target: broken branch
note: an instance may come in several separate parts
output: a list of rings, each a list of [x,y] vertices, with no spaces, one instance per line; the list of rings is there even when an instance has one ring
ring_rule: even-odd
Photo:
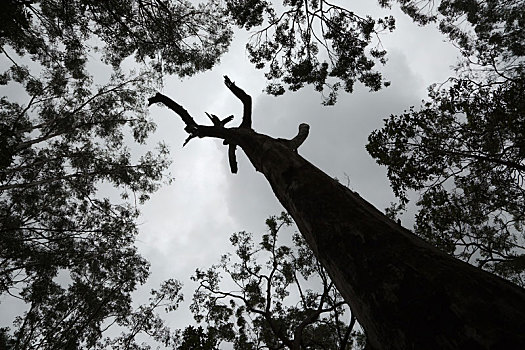
[[[212,122],[215,125],[213,126],[223,127],[234,118],[233,114],[221,120],[216,116],[216,115],[205,112],[208,117]]]
[[[183,147],[192,139],[198,136],[195,134],[190,134],[186,139],[183,144]]]
[[[252,103],[251,96],[247,94],[244,90],[235,85],[235,83],[230,80],[228,76],[224,75],[225,84],[236,97],[242,101],[244,107],[243,112],[243,116],[242,121],[239,127],[242,128],[247,128],[251,129],[251,125],[252,121],[251,119],[252,107]]]
[[[301,123],[299,126],[298,134],[293,138],[289,140],[285,139],[278,139],[282,142],[289,148],[296,153],[298,149],[306,139],[309,134],[309,125],[305,123]]]
[[[233,174],[237,173],[238,168],[237,164],[236,155],[236,145],[234,144],[229,144],[228,147],[228,157],[229,161],[230,169]]]

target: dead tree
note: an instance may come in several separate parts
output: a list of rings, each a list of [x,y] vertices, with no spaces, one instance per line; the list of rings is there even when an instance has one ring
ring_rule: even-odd
[[[366,333],[371,349],[525,349],[525,290],[503,279],[447,255],[430,245],[387,217],[357,194],[339,183],[300,156],[296,150],[308,136],[308,125],[301,124],[298,135],[291,140],[277,139],[255,132],[251,127],[251,97],[225,76],[225,84],[244,105],[243,119],[239,127],[225,128],[225,124],[233,117],[222,120],[210,114],[213,126],[198,125],[183,107],[164,95],[158,94],[149,99],[149,104],[162,103],[180,116],[186,125],[185,129],[189,134],[187,142],[193,138],[212,137],[222,139],[229,148],[229,160],[232,173],[237,171],[235,152],[237,145],[243,150],[255,168],[265,176],[278,199],[294,219],[300,231],[357,317]]]

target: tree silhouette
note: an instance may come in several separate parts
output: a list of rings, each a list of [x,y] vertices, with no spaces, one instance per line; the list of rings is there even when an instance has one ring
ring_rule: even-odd
[[[0,349],[9,344],[18,349],[58,349],[95,346],[103,337],[108,325],[118,324],[126,335],[125,344],[135,346],[133,336],[144,331],[155,337],[165,338],[163,327],[153,316],[156,305],[174,302],[178,294],[177,285],[167,281],[153,297],[153,304],[132,309],[131,294],[149,276],[149,263],[138,254],[136,246],[138,206],[170,178],[165,172],[170,163],[167,147],[163,144],[142,153],[132,151],[130,145],[143,145],[156,126],[148,116],[144,102],[160,72],[186,76],[211,68],[227,49],[231,38],[231,31],[215,3],[193,5],[187,1],[156,0],[152,1],[118,0],[99,1],[7,0],[0,3],[0,55],[2,59],[0,83],[6,96],[0,97],[0,286],[1,302],[9,303],[15,300],[26,305],[10,329],[0,329]],[[127,72],[120,64],[130,56],[142,64],[140,72]],[[88,59],[111,73],[94,77]],[[115,191],[110,194],[100,192],[101,184]]]
[[[255,132],[251,127],[251,97],[225,76],[225,84],[244,104],[243,120],[240,127],[226,128],[219,122],[212,126],[198,125],[183,107],[168,97],[159,93],[149,99],[149,104],[162,103],[179,115],[184,122],[190,139],[208,137],[223,139],[230,149],[240,146],[254,167],[265,176],[277,198],[294,219],[302,235],[364,328],[370,347],[374,349],[395,349],[520,348],[525,346],[525,291],[510,282],[451,257],[427,243],[387,217],[357,194],[334,180],[300,156],[296,148],[290,146],[290,140],[277,139]],[[234,152],[230,152],[230,164],[235,164]]]
[[[187,339],[182,336],[181,345],[190,344],[189,340],[198,339],[211,341],[215,344],[225,341],[233,343],[235,349],[249,350],[264,349],[307,349],[346,350],[355,349],[364,343],[363,334],[358,331],[353,331],[356,321],[355,315],[348,316],[348,307],[300,234],[296,232],[292,235],[293,244],[282,244],[283,228],[292,225],[292,218],[284,212],[277,216],[271,216],[266,221],[267,231],[258,241],[254,234],[243,231],[230,235],[230,242],[235,248],[235,253],[223,255],[219,263],[204,270],[198,269],[192,279],[198,283],[190,308],[199,323],[204,323],[206,330],[189,326],[184,332],[194,334],[195,338]]]

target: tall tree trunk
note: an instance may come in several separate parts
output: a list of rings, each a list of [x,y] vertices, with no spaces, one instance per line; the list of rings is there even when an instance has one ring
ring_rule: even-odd
[[[230,146],[230,164],[236,172],[235,145],[241,147],[257,170],[264,174],[278,199],[294,219],[300,231],[365,330],[370,348],[378,349],[525,349],[525,290],[503,279],[454,258],[438,250],[388,218],[360,196],[327,175],[298,154],[297,149],[308,133],[308,127],[302,123],[298,136],[291,140],[276,139],[254,132],[251,127],[251,98],[225,76],[227,86],[243,103],[245,108],[243,122],[239,128],[225,128],[221,121],[214,121],[214,126],[199,126],[182,107],[163,95],[157,94],[149,103],[162,102],[182,116],[190,135],[188,140],[194,137],[220,137]]]

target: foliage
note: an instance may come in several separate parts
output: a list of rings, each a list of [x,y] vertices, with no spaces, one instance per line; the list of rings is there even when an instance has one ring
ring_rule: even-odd
[[[136,141],[143,143],[146,136],[155,126],[146,118],[143,108],[144,95],[138,87],[144,84],[143,76],[128,81],[114,74],[112,83],[98,88],[94,93],[76,80],[64,74],[60,79],[55,79],[58,72],[48,80],[37,80],[29,75],[20,80],[16,67],[9,73],[31,93],[27,106],[12,102],[3,97],[0,101],[2,166],[0,173],[0,226],[2,237],[0,244],[0,291],[28,303],[29,310],[17,320],[15,335],[17,348],[60,348],[71,342],[93,344],[99,337],[103,321],[110,316],[121,318],[129,312],[131,293],[139,283],[144,283],[148,275],[148,263],[137,254],[134,244],[138,212],[136,201],[144,202],[158,187],[168,163],[166,146],[161,145],[157,153],[149,151],[133,162],[131,152],[124,144],[126,134],[133,134]],[[120,201],[101,196],[98,189],[102,182],[120,188],[124,199],[132,192],[135,197],[134,201]],[[122,128],[129,125],[129,132]]]
[[[184,297],[180,293],[182,286],[180,282],[171,279],[162,283],[160,290],[151,290],[151,296],[147,305],[140,305],[136,310],[131,311],[120,320],[113,322],[118,322],[120,326],[128,330],[122,333],[117,337],[113,338],[107,337],[102,341],[97,344],[97,348],[128,349],[150,349],[150,345],[146,343],[139,345],[136,342],[136,336],[140,333],[145,333],[148,337],[149,343],[154,340],[166,347],[173,346],[177,338],[177,334],[175,334],[165,325],[163,319],[155,312],[160,308],[164,308],[165,312],[175,311]]]
[[[236,24],[247,29],[256,28],[255,32],[251,34],[247,49],[251,61],[259,69],[268,67],[265,75],[269,82],[265,92],[278,96],[285,92],[284,84],[293,92],[311,83],[318,92],[328,91],[328,95],[323,97],[323,103],[327,105],[335,104],[338,90],[342,85],[346,92],[352,92],[356,81],[360,81],[372,91],[378,91],[383,85],[388,86],[389,82],[384,82],[380,73],[373,70],[376,60],[384,64],[386,52],[380,45],[379,34],[385,31],[392,31],[395,26],[393,17],[374,19],[369,16],[360,16],[350,10],[324,0],[302,1],[284,0],[281,8],[265,0],[252,0],[248,1],[226,0],[227,10]],[[368,49],[374,38],[377,42],[375,47]]]
[[[195,292],[191,308],[197,321],[206,323],[208,329],[187,328],[185,332],[190,331],[202,341],[206,341],[213,346],[201,348],[217,349],[218,344],[224,341],[233,343],[234,349],[280,349],[285,347],[291,349],[350,349],[357,344],[363,345],[363,337],[361,333],[354,331],[355,318],[353,314],[349,325],[343,322],[348,308],[321,266],[301,236],[297,233],[293,235],[294,248],[278,244],[278,234],[282,227],[291,225],[292,221],[288,214],[283,213],[278,217],[270,217],[266,222],[268,233],[263,235],[259,244],[255,245],[252,234],[245,232],[234,233],[229,240],[235,248],[235,256],[224,255],[219,263],[205,271],[197,270],[193,278],[200,285]],[[321,290],[309,289],[305,288],[316,283],[321,286]],[[229,284],[222,281],[227,275]]]
[[[215,329],[209,329],[207,332],[200,326],[196,328],[192,326],[187,326],[177,338],[177,349],[182,350],[217,350],[218,348],[219,338],[216,333]]]
[[[425,14],[420,19],[414,14],[421,14],[424,7],[410,7],[407,11],[422,23],[440,18],[440,29],[459,45],[466,57],[460,66],[459,75],[447,84],[431,87],[428,101],[417,110],[413,107],[401,115],[393,115],[385,121],[385,126],[369,135],[368,151],[378,162],[388,167],[388,176],[394,191],[401,201],[395,211],[403,208],[408,201],[407,190],[420,191],[421,195],[417,203],[419,211],[416,217],[415,232],[449,253],[500,275],[525,287],[525,187],[524,183],[525,169],[525,106],[524,102],[525,72],[523,43],[524,27],[523,2],[441,1],[435,15]],[[473,35],[456,24],[465,18],[474,30]],[[417,6],[413,1],[399,1],[406,6]]]
[[[100,1],[78,0],[74,1],[52,0],[27,1],[7,0],[3,5],[0,14],[3,25],[0,34],[0,43],[4,50],[7,45],[21,56],[25,55],[47,67],[63,62],[63,68],[79,74],[87,59],[87,53],[93,43],[101,43],[104,61],[117,68],[125,58],[133,55],[137,62],[148,63],[157,71],[167,73],[175,73],[181,76],[189,75],[211,68],[228,48],[231,37],[231,31],[222,17],[218,3],[212,1],[194,6],[191,2],[184,0],[171,1],[165,0],[114,0]]]
[[[509,77],[523,70],[523,60],[518,58],[525,56],[525,15],[523,9],[525,5],[524,0],[510,1],[487,0],[489,1],[473,0],[462,1],[454,0],[442,0],[438,2],[431,0],[422,1],[406,0],[396,0],[401,6],[402,10],[413,18],[417,23],[424,24],[439,21],[439,29],[458,45],[470,65],[474,65],[485,73],[489,70],[499,76]],[[394,0],[379,0],[380,5],[389,6]]]
[[[155,305],[141,306],[134,312],[131,307],[131,294],[148,276],[149,264],[137,253],[134,242],[137,231],[138,206],[168,178],[164,173],[169,164],[167,147],[163,145],[139,155],[138,151],[156,126],[146,115],[146,97],[151,94],[155,73],[174,73],[183,76],[211,68],[230,43],[231,33],[219,13],[215,2],[194,6],[188,1],[91,1],[87,0],[67,1],[54,0],[30,1],[2,1],[0,39],[2,65],[10,67],[0,73],[0,81],[6,95],[0,101],[0,292],[7,302],[18,299],[26,304],[26,312],[15,321],[13,330],[2,329],[2,346],[43,349],[93,347],[101,338],[108,325],[115,324],[129,330],[129,334],[164,332],[159,320],[151,317]],[[161,300],[175,301],[178,290],[174,282],[167,282],[154,297],[161,305]],[[88,63],[95,64],[98,58],[111,66],[99,65],[109,79],[95,84],[87,68]],[[124,73],[121,64],[130,55],[143,65],[144,71]],[[114,346],[123,338],[127,348],[135,346],[133,337],[127,336],[105,341]],[[133,153],[128,144],[135,144]]]
[[[524,181],[525,177],[525,121],[524,86],[510,81],[500,84],[496,87],[482,86],[459,79],[447,91],[434,91],[431,95],[432,100],[418,110],[412,109],[398,116],[391,116],[382,129],[371,134],[367,148],[371,155],[380,163],[388,166],[388,174],[393,190],[403,203],[407,203],[406,191],[410,189],[423,191],[418,203],[420,210],[416,218],[415,231],[444,250],[466,260],[477,259],[478,265],[524,285],[523,265],[513,267],[512,262],[524,251],[525,193]]]

